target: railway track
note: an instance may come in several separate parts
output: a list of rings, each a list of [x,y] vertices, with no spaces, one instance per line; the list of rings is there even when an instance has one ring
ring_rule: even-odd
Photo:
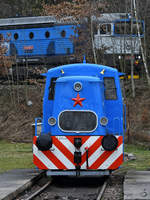
[[[46,179],[45,183],[41,185],[41,184],[37,183],[38,186],[34,187],[34,189],[31,188],[30,191],[26,191],[25,194],[15,199],[18,200],[56,200],[54,199],[61,200],[102,200],[100,199],[107,200],[109,199],[114,200],[120,200],[122,197],[123,192],[122,190],[122,185],[121,180],[119,176],[116,178],[116,176],[112,178],[111,184],[110,185],[110,180],[107,178],[91,178],[83,177],[85,178],[79,177],[80,178],[72,177],[57,177],[50,179],[52,180]],[[121,189],[121,191],[119,188],[118,190],[118,185]]]
[[[52,182],[54,181],[49,181],[43,186],[24,200],[31,200],[36,199],[37,196],[39,200],[40,199],[55,199],[73,200],[87,199],[92,200],[92,199],[101,200],[107,186],[107,181],[106,179],[102,185],[102,182],[98,188],[98,184],[95,189],[95,187],[90,188],[92,187],[85,188],[85,184],[84,187],[77,192],[77,190],[79,190],[79,187],[75,186],[76,187],[64,187],[64,185],[62,185],[63,189],[61,188],[57,185],[54,186]],[[88,189],[89,191],[86,190]]]
[[[31,200],[35,198],[35,197],[39,195],[50,185],[52,181],[49,181],[45,184],[39,189],[30,196],[24,200]]]

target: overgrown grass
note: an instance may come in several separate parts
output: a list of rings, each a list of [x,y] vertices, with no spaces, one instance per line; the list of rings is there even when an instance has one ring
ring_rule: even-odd
[[[18,143],[9,143],[5,141],[0,141],[0,173],[8,170],[20,168],[34,168],[35,166],[33,165],[32,156],[32,144]],[[145,170],[150,169],[150,150],[147,149],[143,147],[135,145],[125,145],[125,152],[129,153],[133,153],[136,157],[136,160],[126,161],[125,161],[120,170],[122,171],[126,171],[131,169],[140,170]]]
[[[150,169],[150,150],[147,148],[141,146],[133,145],[127,145],[126,143],[125,148],[125,152],[129,153],[133,153],[136,157],[136,160],[131,160],[125,161],[122,167],[122,169],[126,171],[127,170],[133,169],[138,170],[146,170]]]
[[[0,173],[8,170],[20,168],[32,168],[34,167],[32,159],[32,144],[18,143],[9,143],[5,141],[0,141]]]

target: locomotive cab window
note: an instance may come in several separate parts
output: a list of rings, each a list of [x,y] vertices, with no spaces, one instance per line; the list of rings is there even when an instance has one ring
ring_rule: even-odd
[[[50,37],[50,32],[48,31],[45,32],[45,37],[48,38]]]
[[[104,91],[105,95],[105,99],[108,100],[116,100],[117,99],[117,95],[115,81],[113,77],[105,77],[104,80],[104,84],[105,90]]]
[[[111,34],[111,24],[101,24],[100,27],[100,34]]]
[[[49,86],[49,91],[48,100],[54,100],[55,92],[55,88],[57,77],[52,77],[51,79],[50,88]]]
[[[136,22],[133,22],[133,34],[136,35],[138,34],[137,26]],[[143,27],[142,23],[138,22],[139,30],[141,36],[143,33]]]
[[[59,127],[62,131],[67,132],[91,132],[95,130],[97,126],[97,117],[95,113],[91,111],[64,111],[60,113],[59,118]]]
[[[14,35],[14,39],[17,40],[19,37],[18,33],[15,33]]]
[[[34,38],[34,33],[32,32],[29,33],[29,38],[32,39]]]
[[[61,32],[61,37],[66,37],[66,32],[67,31],[63,30]]]
[[[133,30],[131,30],[131,21],[124,21],[120,22],[116,22],[115,24],[115,28],[114,31],[115,29],[115,34],[119,34],[123,35],[121,34],[125,35],[123,34],[132,35],[137,35],[138,33],[137,29],[137,25],[135,21],[133,21],[133,25],[132,26]],[[139,22],[138,25],[139,25],[140,35],[144,34],[143,33],[143,24]]]

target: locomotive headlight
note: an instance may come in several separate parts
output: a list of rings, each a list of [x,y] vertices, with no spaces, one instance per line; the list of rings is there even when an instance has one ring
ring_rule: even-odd
[[[76,82],[75,84],[74,82],[74,90],[78,92],[82,89],[82,84],[80,82]]]
[[[52,117],[51,116],[48,120],[49,125],[54,126],[56,123],[56,118]]]
[[[107,135],[103,137],[102,142],[102,146],[104,149],[104,150],[108,151],[112,151],[116,149],[118,145],[118,141],[116,137],[113,135]]]
[[[100,122],[100,123],[102,126],[106,126],[108,123],[108,119],[105,117],[101,117]]]

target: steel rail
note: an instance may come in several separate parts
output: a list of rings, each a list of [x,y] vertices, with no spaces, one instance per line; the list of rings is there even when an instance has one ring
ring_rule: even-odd
[[[48,181],[47,183],[34,193],[32,195],[25,199],[26,200],[31,200],[42,192],[50,185],[52,181]]]
[[[101,189],[100,190],[96,200],[101,200],[105,191],[105,190],[107,186],[107,181],[105,181]]]

